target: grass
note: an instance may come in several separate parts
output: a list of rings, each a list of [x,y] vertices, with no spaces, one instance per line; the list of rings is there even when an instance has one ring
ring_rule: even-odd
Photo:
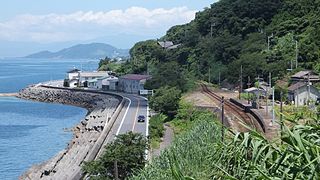
[[[271,142],[267,140],[257,132],[253,131],[245,133],[238,133],[234,134],[230,131],[226,132],[225,140],[221,142],[221,125],[216,121],[206,112],[195,110],[189,118],[192,123],[192,128],[188,127],[178,135],[171,146],[167,149],[158,157],[154,159],[146,167],[133,177],[129,178],[134,180],[143,179],[178,179],[176,180],[185,179],[320,179],[320,120],[314,118],[308,119],[304,125],[298,124],[300,116],[295,115],[290,127],[284,125],[281,142],[276,140]],[[179,129],[184,129],[184,125],[178,124]],[[180,115],[185,115],[186,111],[182,111]]]
[[[168,117],[162,114],[158,114],[156,115],[151,117],[149,121],[150,141],[150,145],[152,149],[156,149],[159,148],[161,140],[164,134],[164,130],[163,124],[167,118]]]

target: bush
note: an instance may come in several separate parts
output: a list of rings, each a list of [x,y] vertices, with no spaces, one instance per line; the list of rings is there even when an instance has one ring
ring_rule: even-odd
[[[165,130],[163,126],[164,121],[166,120],[167,116],[166,116],[162,114],[158,114],[156,115],[151,117],[149,121],[149,129],[150,133],[151,147],[154,148],[158,148],[162,138],[164,134],[164,130]]]
[[[174,87],[164,86],[166,87],[162,87],[156,90],[154,94],[150,99],[149,103],[151,108],[156,111],[162,113],[171,117],[175,114],[178,107],[178,103],[180,99],[181,95],[181,91],[175,87]]]

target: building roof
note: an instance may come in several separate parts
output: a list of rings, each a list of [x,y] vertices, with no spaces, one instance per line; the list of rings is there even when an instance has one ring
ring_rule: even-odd
[[[298,82],[294,84],[293,84],[290,86],[288,88],[289,91],[294,91],[302,87],[308,85],[304,82]]]
[[[97,79],[90,79],[92,80],[87,80],[88,83],[92,83],[97,82]]]
[[[80,71],[79,69],[74,69],[67,72],[68,73],[76,73]]]
[[[310,72],[310,76],[311,75],[315,74],[311,71],[308,70],[304,71],[300,71],[290,77],[293,78],[303,78],[309,74]]]
[[[174,49],[178,48],[181,44],[175,44],[177,45],[173,45],[167,48],[168,49]]]
[[[246,92],[250,92],[257,91],[259,89],[255,87],[252,87],[244,90]]]
[[[96,72],[80,72],[80,76],[83,77],[101,77],[108,76],[108,73],[105,71],[100,71]]]
[[[118,78],[113,76],[106,76],[96,79],[99,80],[106,80],[111,81],[118,80]]]
[[[174,45],[175,44],[171,41],[158,41],[158,44],[163,48],[168,48]]]
[[[259,91],[259,89],[255,87],[250,87],[252,88],[245,89],[244,92],[246,92],[250,93],[255,91]],[[260,91],[264,92],[265,90],[264,89],[260,87]]]
[[[120,77],[121,79],[136,80],[140,80],[152,78],[151,77],[150,75],[146,75],[134,74],[128,74]]]

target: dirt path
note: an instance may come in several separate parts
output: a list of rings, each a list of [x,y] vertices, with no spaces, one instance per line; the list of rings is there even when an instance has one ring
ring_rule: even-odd
[[[174,135],[173,129],[172,129],[168,123],[167,123],[165,124],[164,125],[165,130],[164,134],[164,138],[163,136],[162,141],[160,144],[160,147],[157,149],[152,150],[151,154],[153,158],[154,157],[159,156],[163,150],[170,146],[171,142],[173,141]]]

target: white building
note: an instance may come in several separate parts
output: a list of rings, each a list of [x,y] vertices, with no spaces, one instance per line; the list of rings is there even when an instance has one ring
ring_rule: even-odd
[[[69,71],[68,70],[64,84],[64,86],[70,87],[73,88],[78,86],[78,81],[79,83],[78,79],[79,79],[78,77],[80,70],[76,69],[74,69]]]
[[[110,77],[104,77],[97,79],[97,86],[99,89],[106,90],[110,90],[114,91],[117,90],[117,85],[119,80],[118,78],[113,76],[108,76]]]
[[[266,90],[265,90],[262,88],[259,89],[255,87],[250,87],[252,88],[245,89],[244,92],[254,94],[254,95],[256,98],[259,97],[266,97]]]
[[[91,87],[96,87],[97,79],[100,78],[104,77],[109,76],[109,73],[111,72],[105,71],[99,71],[95,72],[79,72],[78,75],[80,86],[87,87],[89,87],[89,83]]]
[[[84,86],[90,88],[99,89],[97,84],[98,80],[96,79],[91,79],[89,80],[88,80],[84,82]]]
[[[129,74],[119,77],[119,82],[118,86],[119,90],[123,91],[127,93],[139,94],[140,90],[144,90],[144,85],[146,81],[147,80],[151,78],[151,76],[147,75],[132,74]]]
[[[301,106],[309,104],[308,103],[308,101],[313,101],[315,102],[320,95],[319,90],[310,84],[309,86],[306,82],[297,82],[289,87],[288,90],[288,100],[292,102],[297,106]]]

